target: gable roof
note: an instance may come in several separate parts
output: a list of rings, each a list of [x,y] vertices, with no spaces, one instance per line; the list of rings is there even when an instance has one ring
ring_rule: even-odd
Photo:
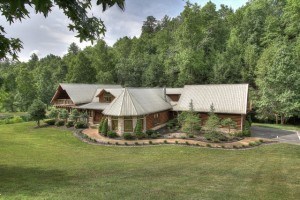
[[[65,90],[73,102],[75,104],[79,104],[88,103],[92,102],[94,96],[97,89],[112,88],[122,88],[121,85],[114,85],[94,84],[71,84],[61,83],[60,86],[61,86],[63,90]]]
[[[113,100],[111,104],[104,109],[103,114],[113,116],[136,116],[148,114],[166,110],[173,108],[169,102],[169,99],[165,100],[163,88],[124,88],[121,94],[117,98]]]
[[[172,109],[176,111],[180,111],[189,110],[189,105],[192,99],[193,103],[194,110],[198,112],[209,112],[211,104],[213,104],[215,109],[216,114],[217,113],[245,114],[246,114],[247,105],[248,89],[248,84],[221,84],[217,85],[187,85],[185,86],[177,105]]]

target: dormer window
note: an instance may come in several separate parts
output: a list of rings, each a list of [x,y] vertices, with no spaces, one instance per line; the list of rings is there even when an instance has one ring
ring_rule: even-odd
[[[106,103],[110,103],[112,101],[112,97],[110,93],[105,93],[104,96],[104,100]]]

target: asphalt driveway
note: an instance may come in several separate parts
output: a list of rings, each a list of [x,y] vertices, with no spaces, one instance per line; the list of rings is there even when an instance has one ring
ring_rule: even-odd
[[[287,143],[296,144],[300,145],[300,132],[297,133],[296,131],[289,131],[276,129],[263,127],[256,126],[252,126],[251,129],[251,133],[253,137],[258,137],[271,139],[275,139],[279,141],[279,142],[283,142]]]

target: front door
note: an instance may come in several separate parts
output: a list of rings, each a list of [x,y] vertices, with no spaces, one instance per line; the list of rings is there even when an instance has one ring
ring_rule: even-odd
[[[102,117],[103,116],[101,111],[96,110],[95,112],[94,110],[94,122],[100,122],[100,121]]]

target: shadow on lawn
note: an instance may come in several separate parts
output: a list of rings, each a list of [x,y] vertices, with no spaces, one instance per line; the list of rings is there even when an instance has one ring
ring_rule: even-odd
[[[71,177],[67,175],[65,171],[57,170],[47,170],[39,168],[27,168],[15,166],[0,165],[0,193],[2,198],[15,196],[30,197],[36,196],[40,193],[44,192],[45,193],[50,193],[55,192],[56,189],[60,189],[66,186],[71,184],[70,181]]]

